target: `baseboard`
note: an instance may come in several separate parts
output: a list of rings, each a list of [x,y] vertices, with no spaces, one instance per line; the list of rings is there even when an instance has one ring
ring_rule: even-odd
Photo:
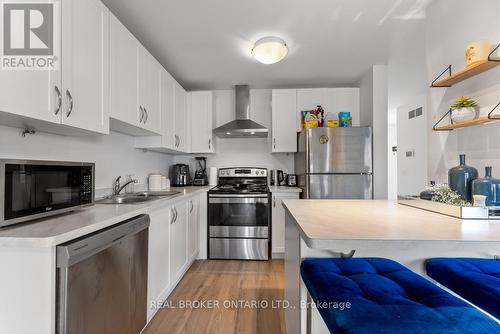
[[[272,259],[284,259],[285,255],[284,252],[273,252],[271,256],[272,256]]]

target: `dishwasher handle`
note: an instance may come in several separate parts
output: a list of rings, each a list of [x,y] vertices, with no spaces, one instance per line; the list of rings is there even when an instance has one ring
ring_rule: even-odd
[[[125,221],[121,223],[68,242],[57,246],[56,257],[57,268],[64,268],[69,267],[86,259],[112,246],[117,243],[122,239],[126,237],[137,233],[149,227],[150,219],[149,215],[144,214]]]

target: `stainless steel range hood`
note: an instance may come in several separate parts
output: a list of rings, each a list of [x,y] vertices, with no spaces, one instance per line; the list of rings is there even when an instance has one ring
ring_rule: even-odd
[[[225,138],[266,138],[268,135],[268,129],[265,127],[255,122],[250,119],[250,91],[248,85],[235,85],[236,102],[235,105],[236,109],[235,111],[236,119],[213,130],[213,131],[218,137]]]

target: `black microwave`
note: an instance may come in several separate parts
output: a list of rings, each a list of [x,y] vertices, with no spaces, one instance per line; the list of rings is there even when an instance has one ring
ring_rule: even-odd
[[[86,206],[93,205],[95,197],[95,163],[40,161],[18,160],[0,160],[0,227],[28,221],[74,210]]]

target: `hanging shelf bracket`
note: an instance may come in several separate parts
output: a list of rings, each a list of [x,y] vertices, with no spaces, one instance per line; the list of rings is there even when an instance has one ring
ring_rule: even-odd
[[[499,49],[500,45],[499,43],[490,53],[488,57],[488,61],[496,62],[500,62],[500,57],[495,57],[497,58],[492,57],[495,52]]]
[[[500,119],[500,115],[496,114],[497,115],[492,115],[495,110],[500,106],[500,101],[490,112],[488,115],[488,119],[493,120],[498,120]]]
[[[437,87],[442,88],[451,87],[450,85],[442,86],[436,86],[435,83],[439,81],[440,81],[441,77],[443,77],[444,74],[448,73],[448,77],[450,77],[452,74],[452,66],[451,64],[435,79],[434,79],[431,85],[431,87]]]
[[[452,109],[449,109],[435,124],[433,127],[433,130],[436,131],[452,131],[452,129],[439,129],[437,128],[439,124],[445,117],[449,115],[450,116],[450,120],[451,124],[453,124],[453,120],[452,122],[451,117]]]

